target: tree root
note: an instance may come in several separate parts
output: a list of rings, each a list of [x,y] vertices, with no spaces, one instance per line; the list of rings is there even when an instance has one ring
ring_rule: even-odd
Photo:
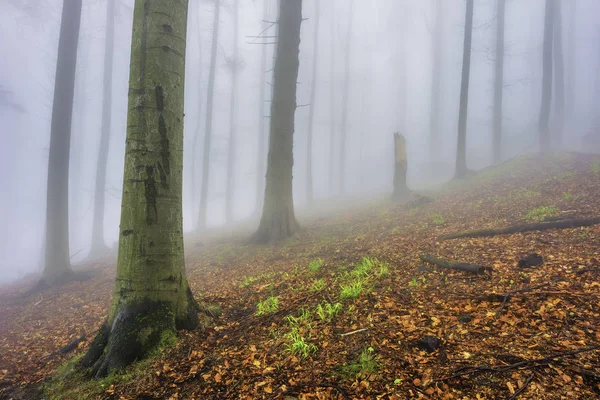
[[[489,271],[492,271],[493,268],[477,264],[473,264],[461,262],[447,261],[428,254],[424,254],[419,257],[422,261],[439,266],[445,268],[457,270],[477,274],[483,274]]]
[[[439,237],[440,240],[444,240],[460,238],[490,237],[498,235],[519,233],[533,231],[539,231],[551,229],[565,229],[595,225],[600,223],[600,218],[580,218],[578,219],[572,219],[553,222],[546,222],[523,224],[515,225],[504,228],[492,229],[485,229],[468,231],[448,234]]]

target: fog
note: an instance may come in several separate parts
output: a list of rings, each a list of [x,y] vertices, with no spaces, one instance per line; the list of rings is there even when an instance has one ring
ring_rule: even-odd
[[[451,179],[454,173],[465,16],[464,0],[443,0],[442,22],[437,20],[434,0],[321,0],[316,77],[312,75],[317,0],[304,0],[294,141],[294,203],[299,210],[306,206],[307,137],[310,106],[314,106],[312,161],[314,198],[318,201],[340,201],[345,198],[381,196],[391,192],[394,160],[393,133],[399,131],[407,138],[408,184],[416,190]],[[56,59],[62,0],[10,0],[0,2],[0,188],[0,283],[10,282],[42,268],[45,227],[48,154]],[[96,172],[101,123],[106,2],[102,0],[84,0],[80,31],[72,125],[69,194],[70,248],[73,263],[85,260],[90,249]],[[276,0],[239,0],[239,44],[236,125],[237,139],[234,169],[234,224],[256,216],[257,179],[265,173],[257,169],[260,117],[268,119],[269,103],[260,104],[259,87],[266,84],[268,102],[274,46],[275,26],[266,29],[277,17]],[[542,88],[544,0],[506,1],[502,159],[522,153],[538,151],[538,125]],[[595,0],[562,1],[562,33],[565,62],[566,109],[563,141],[553,149],[591,151],[584,137],[596,128],[600,87],[600,24],[600,3]],[[190,0],[186,60],[184,183],[184,230],[194,232],[197,223],[214,5],[212,1]],[[496,17],[496,0],[475,0],[467,128],[467,165],[474,170],[491,165]],[[117,245],[125,143],[133,0],[118,0],[116,6],[109,159],[105,186],[104,241],[110,247]],[[225,224],[225,209],[230,100],[233,29],[233,0],[225,0],[221,5],[213,116],[213,131],[207,221],[210,228]],[[431,156],[430,127],[433,43],[436,26],[441,28],[439,154]],[[334,148],[339,148],[344,107],[345,61],[349,59],[346,143],[345,189],[342,193],[338,179],[340,151],[331,152],[332,127]],[[310,104],[311,80],[316,79],[315,102]],[[262,49],[266,49],[267,70],[261,70]],[[268,16],[263,15],[263,1],[267,1]],[[330,166],[337,177],[330,183]],[[255,38],[265,30],[265,38]]]

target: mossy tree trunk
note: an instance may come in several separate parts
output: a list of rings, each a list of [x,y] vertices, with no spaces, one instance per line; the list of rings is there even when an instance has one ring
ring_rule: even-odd
[[[107,0],[106,32],[105,45],[103,87],[103,94],[101,132],[99,151],[96,174],[96,185],[94,197],[94,213],[92,229],[92,248],[89,255],[93,258],[102,256],[108,252],[108,248],[105,244],[104,239],[104,221],[106,177],[106,172],[108,157],[111,128],[112,94],[112,82],[114,35],[115,0]]]
[[[68,186],[69,174],[69,160],[73,103],[78,43],[82,4],[82,0],[64,0],[63,5],[58,50],[51,125],[47,188],[45,263],[42,280],[46,285],[54,285],[65,279],[72,273],[69,250]]]
[[[494,102],[493,143],[492,147],[493,159],[494,164],[499,164],[502,157],[502,128],[503,106],[504,70],[505,12],[505,0],[497,0],[497,18],[496,41],[495,79],[494,86]]]
[[[463,51],[462,77],[461,82],[460,100],[459,113],[458,130],[457,151],[455,173],[455,178],[460,179],[465,178],[467,174],[466,153],[466,139],[467,121],[468,101],[470,74],[471,45],[472,41],[473,12],[474,4],[474,0],[467,0],[466,6],[465,25]]]
[[[164,338],[174,335],[177,329],[191,329],[198,325],[198,305],[193,298],[185,275],[182,223],[182,180],[184,93],[186,27],[188,0],[136,0],[134,10],[125,165],[117,272],[111,307],[106,321],[82,361],[82,366],[91,367],[96,376],[100,377],[145,357],[159,346]]]
[[[294,118],[296,107],[296,91],[299,63],[300,28],[302,20],[302,0],[280,0],[280,11],[278,41],[274,71],[274,84],[271,110],[269,147],[264,205],[259,227],[252,240],[258,243],[266,243],[279,241],[291,236],[297,231],[298,227],[294,212],[292,187],[293,151]]]
[[[544,37],[543,46],[543,68],[541,105],[538,129],[539,131],[539,136],[540,152],[546,152],[550,150],[550,134],[549,123],[551,107],[552,93],[552,83],[553,67],[552,63],[553,43],[553,26],[554,20],[553,16],[554,12],[554,0],[546,0],[545,7]]]
[[[216,74],[216,68],[217,50],[219,34],[220,0],[215,0],[213,24],[213,34],[211,48],[211,58],[209,74],[209,78],[207,92],[206,115],[206,121],[204,141],[203,155],[202,178],[200,194],[200,207],[199,211],[197,229],[202,230],[206,228],[208,197],[210,174],[210,161],[212,134],[212,125],[214,93]]]

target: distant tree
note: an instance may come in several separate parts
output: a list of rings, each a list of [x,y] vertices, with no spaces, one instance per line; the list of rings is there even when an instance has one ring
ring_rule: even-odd
[[[213,33],[211,49],[211,57],[207,93],[206,116],[206,121],[204,142],[203,155],[202,179],[200,195],[200,206],[198,220],[197,229],[201,230],[206,228],[207,209],[210,172],[210,162],[212,131],[213,105],[214,97],[214,91],[216,75],[216,68],[217,50],[219,34],[220,0],[215,0],[213,24]]]
[[[308,126],[306,159],[307,167],[306,194],[307,192],[307,203],[311,204],[313,200],[312,153],[313,134],[314,124],[315,99],[317,76],[317,67],[319,36],[319,24],[320,18],[319,14],[320,4],[320,0],[315,0],[315,28],[313,42],[313,55],[312,76],[310,98],[310,105]]]
[[[335,162],[334,162],[336,153],[335,138],[336,129],[335,112],[335,84],[337,75],[335,65],[336,35],[334,17],[336,14],[335,0],[329,0],[331,4],[331,15],[332,19],[330,22],[330,69],[329,73],[330,77],[330,113],[329,120],[330,124],[329,145],[329,187],[330,193],[334,194],[335,166]]]
[[[69,207],[68,202],[69,162],[71,131],[75,78],[78,43],[82,4],[82,0],[64,0],[63,4],[59,40],[54,93],[52,112],[48,168],[45,247],[45,264],[42,281],[49,285],[54,285],[68,278],[72,271],[70,263],[69,244]]]
[[[462,75],[460,97],[458,132],[457,150],[455,178],[463,178],[467,175],[466,154],[466,135],[469,85],[470,75],[471,46],[472,40],[473,12],[474,0],[467,0],[466,7],[463,53]]]
[[[562,31],[562,17],[561,0],[554,0],[555,4],[553,10],[554,20],[553,33],[554,39],[553,46],[555,97],[554,109],[555,115],[553,126],[553,136],[555,146],[561,146],[563,139],[564,122],[565,100],[565,90],[564,65]]]
[[[345,185],[346,169],[346,161],[347,153],[346,148],[347,142],[346,144],[348,121],[349,96],[350,78],[351,46],[351,42],[354,14],[353,16],[354,0],[349,0],[348,22],[345,49],[344,82],[342,97],[341,138],[340,143],[339,178],[340,193],[344,194],[346,189]]]
[[[493,148],[493,160],[494,164],[500,163],[502,156],[502,129],[503,107],[504,68],[505,14],[505,8],[506,0],[497,0],[497,18],[496,41],[495,79],[494,86],[494,97]]]
[[[294,116],[297,105],[296,100],[296,91],[299,63],[300,28],[302,19],[302,0],[280,0],[280,9],[278,41],[274,70],[273,97],[271,105],[270,131],[265,196],[262,215],[258,229],[251,240],[258,243],[276,242],[292,235],[297,231],[298,227],[294,212],[292,183]]]
[[[178,329],[191,329],[197,326],[199,306],[192,296],[185,274],[182,224],[182,190],[185,48],[188,1],[154,0],[135,0],[132,41],[125,165],[117,270],[112,302],[107,318],[81,362],[83,367],[92,367],[92,373],[97,377],[102,377],[150,354],[168,338],[176,335]]]
[[[112,77],[113,65],[114,41],[115,0],[107,0],[106,30],[104,52],[103,100],[102,107],[101,132],[99,151],[96,173],[96,183],[94,199],[94,212],[92,230],[92,247],[90,253],[90,257],[99,257],[108,252],[108,248],[105,244],[104,239],[104,220],[106,177],[106,172],[108,157],[110,136],[111,134],[112,88],[113,81]]]
[[[439,155],[440,144],[441,116],[441,107],[442,101],[441,97],[442,53],[443,49],[442,45],[443,33],[443,0],[434,0],[435,12],[435,20],[433,32],[432,47],[432,79],[430,100],[431,104],[431,110],[429,116],[429,148],[432,159],[436,159]]]
[[[576,90],[577,84],[577,73],[576,69],[577,65],[577,44],[578,46],[576,35],[577,29],[577,0],[571,0],[569,3],[569,18],[568,41],[567,50],[568,54],[566,58],[567,62],[567,79],[565,108],[566,120],[570,123],[575,122],[575,104],[577,96]]]
[[[539,134],[540,152],[548,152],[550,148],[550,136],[549,123],[552,95],[552,80],[553,68],[552,64],[553,40],[553,36],[554,10],[555,0],[545,0],[545,7],[544,33],[543,50],[543,66],[542,89],[541,105],[538,129]]]
[[[198,190],[197,189],[199,184],[202,185],[198,178],[198,167],[197,165],[199,156],[198,148],[198,144],[202,128],[201,108],[202,104],[203,88],[202,84],[203,80],[202,69],[202,57],[203,53],[202,48],[202,28],[202,22],[200,8],[200,2],[196,2],[196,14],[198,19],[196,24],[197,28],[197,43],[198,47],[197,70],[197,83],[198,101],[196,110],[196,122],[193,136],[192,147],[192,160],[191,183],[191,192],[192,190],[191,202],[194,206],[193,208],[195,211],[195,205],[198,204],[197,197]]]
[[[6,89],[0,84],[0,108],[9,108],[14,110],[20,113],[24,113],[25,109],[18,103],[12,100],[12,91]]]
[[[238,14],[239,0],[234,0],[233,5],[233,50],[232,59],[228,62],[231,69],[232,81],[230,99],[230,132],[228,148],[227,180],[226,185],[226,221],[231,222],[233,218],[233,205],[235,181],[236,141],[236,105],[237,95],[238,73],[240,66],[240,61],[238,58]]]

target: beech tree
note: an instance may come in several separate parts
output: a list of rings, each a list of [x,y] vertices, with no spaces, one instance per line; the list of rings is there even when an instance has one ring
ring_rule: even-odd
[[[313,200],[312,162],[312,148],[314,123],[315,99],[317,75],[317,69],[319,29],[319,22],[320,18],[319,13],[320,4],[319,0],[315,0],[315,26],[313,48],[313,55],[312,76],[310,98],[309,120],[308,124],[306,162],[307,164],[307,177],[306,184],[307,202],[310,204]]]
[[[354,0],[349,0],[350,6],[348,14],[348,22],[346,40],[344,72],[344,84],[342,98],[342,106],[340,150],[339,171],[338,170],[340,193],[344,194],[346,189],[345,184],[346,160],[346,143],[348,119],[349,96],[350,78],[351,43],[351,40],[353,16]]]
[[[564,65],[562,31],[562,13],[561,0],[555,0],[553,11],[554,24],[553,27],[553,50],[554,76],[555,92],[553,134],[553,140],[555,147],[561,146],[563,138],[565,101],[565,90]]]
[[[108,247],[104,244],[104,217],[106,170],[107,166],[111,128],[112,94],[112,79],[114,44],[115,0],[107,0],[107,7],[104,64],[102,113],[100,143],[96,174],[96,183],[94,199],[94,212],[92,230],[92,247],[90,253],[90,257],[99,257],[103,255],[108,251]]]
[[[504,67],[504,56],[505,6],[506,0],[497,0],[497,18],[496,41],[495,79],[494,86],[494,105],[493,128],[493,160],[494,164],[498,164],[501,160],[502,154],[502,128],[503,106]]]
[[[45,264],[42,280],[45,284],[53,285],[68,278],[72,271],[70,263],[69,242],[68,194],[70,142],[77,54],[82,4],[82,0],[64,0],[63,4],[59,40],[55,80],[55,85],[52,112],[48,168],[45,249]]]
[[[439,158],[441,121],[441,91],[442,53],[443,49],[442,45],[443,33],[443,0],[434,0],[435,12],[435,20],[433,32],[432,45],[432,66],[431,103],[431,110],[429,116],[429,148],[432,159]]]
[[[234,0],[233,5],[233,54],[229,65],[231,69],[232,77],[230,100],[230,132],[228,148],[227,178],[226,187],[226,221],[231,222],[233,218],[233,206],[235,175],[235,165],[236,155],[235,157],[237,129],[236,131],[236,108],[238,76],[238,69],[240,66],[238,58],[238,14],[239,0]]]
[[[466,135],[469,85],[470,75],[471,46],[472,40],[473,12],[474,0],[467,0],[466,7],[465,25],[463,51],[463,58],[459,113],[457,150],[456,163],[455,178],[463,178],[467,176],[466,153]]]
[[[274,70],[273,95],[271,106],[270,131],[265,196],[260,224],[252,239],[255,243],[266,243],[279,241],[292,235],[297,231],[298,227],[294,211],[292,187],[293,149],[294,117],[297,105],[296,100],[296,91],[299,63],[300,28],[302,20],[302,0],[280,0],[279,24],[278,41]]]
[[[258,140],[257,163],[256,167],[257,171],[255,210],[256,213],[260,212],[264,193],[264,185],[265,179],[264,175],[266,155],[265,156],[266,144],[266,137],[267,137],[265,120],[266,120],[265,110],[266,96],[266,80],[265,76],[267,67],[267,45],[263,43],[261,51],[261,62],[259,80],[260,84],[259,95],[258,132]],[[263,0],[263,21],[267,20],[269,12],[269,0]]]
[[[182,205],[182,184],[185,48],[188,0],[135,0],[130,69],[126,148],[117,270],[112,302],[107,318],[81,362],[83,367],[92,367],[92,373],[99,377],[124,367],[135,360],[142,359],[176,333],[178,329],[191,329],[198,326],[198,304],[194,299],[187,282],[184,265]]]
[[[552,94],[552,81],[553,67],[552,62],[553,44],[554,0],[546,0],[545,5],[544,35],[543,50],[543,66],[542,89],[541,105],[538,129],[539,136],[540,152],[548,152],[550,148],[550,134],[549,123]]]

